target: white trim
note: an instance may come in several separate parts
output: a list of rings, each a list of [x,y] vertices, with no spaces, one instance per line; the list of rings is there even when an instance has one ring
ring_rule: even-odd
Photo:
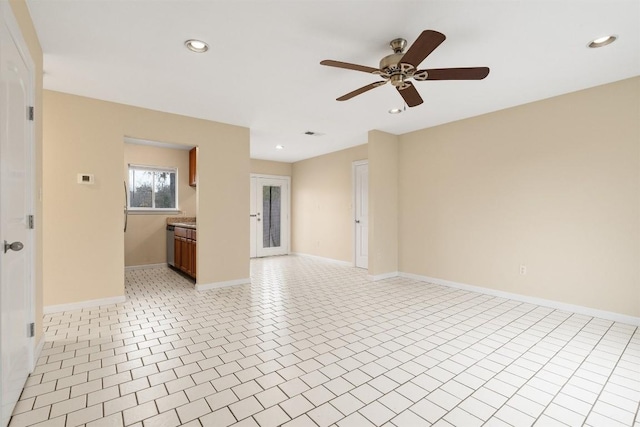
[[[159,209],[137,208],[129,208],[128,215],[166,215],[164,216],[178,215],[182,213],[182,210],[178,209]]]
[[[502,291],[494,289],[461,283],[409,273],[400,272],[400,276],[406,278],[445,286],[468,291],[504,298],[510,299],[526,303],[534,304],[551,308],[604,319],[636,326],[640,326],[640,317],[636,317],[608,311],[577,305],[536,297]]]
[[[125,271],[151,269],[163,267],[168,267],[168,263],[159,263],[157,264],[136,265],[129,266],[125,266]]]
[[[257,178],[279,179],[288,179],[290,182],[291,176],[285,175],[274,175],[264,174],[254,173],[250,173],[250,178],[256,177]]]
[[[34,355],[31,361],[31,371],[32,373],[35,369],[37,361],[39,358],[45,343],[45,335],[43,332],[35,348]]]
[[[8,2],[0,2],[0,14],[9,19],[5,19],[5,22],[12,36],[16,42],[18,49],[30,70],[35,73],[35,64],[31,55],[31,53],[25,40],[19,25],[13,12],[13,9]]]
[[[252,283],[250,278],[246,278],[244,279],[239,279],[227,281],[209,283],[207,284],[196,284],[194,288],[198,291],[202,291],[221,288],[248,284]]]
[[[352,222],[352,255],[353,257],[351,266],[357,267],[356,262],[357,253],[356,252],[356,248],[357,244],[356,239],[356,222],[355,224],[356,195],[357,191],[356,186],[357,179],[356,174],[356,170],[357,166],[364,165],[366,164],[368,167],[368,159],[363,160],[358,160],[352,162]]]
[[[126,301],[126,297],[124,296],[119,296],[100,299],[82,301],[73,303],[55,305],[43,306],[43,313],[47,314],[65,312],[97,307],[122,303]]]
[[[368,275],[367,278],[372,281],[377,281],[392,278],[397,277],[401,274],[399,272],[395,271],[396,272],[382,273],[384,274],[374,275]]]
[[[339,260],[331,258],[322,257],[320,256],[295,252],[293,252],[289,255],[303,257],[313,259],[318,261],[322,261],[338,265],[350,267],[355,267],[353,263],[348,261]]]
[[[178,173],[178,168],[174,166],[167,166],[149,165],[133,163],[129,163],[128,166],[130,171],[132,169],[145,171],[162,172]]]
[[[251,181],[251,179],[256,178],[261,178],[281,180],[285,180],[287,183],[287,202],[288,206],[287,213],[287,249],[286,254],[279,254],[274,256],[287,255],[291,255],[291,222],[291,207],[292,203],[291,196],[291,176],[283,175],[274,175],[254,173],[250,173],[250,186],[254,184]],[[257,252],[257,242],[254,242],[256,246],[256,254]],[[253,212],[249,212],[250,216]],[[257,255],[255,258],[259,258]]]

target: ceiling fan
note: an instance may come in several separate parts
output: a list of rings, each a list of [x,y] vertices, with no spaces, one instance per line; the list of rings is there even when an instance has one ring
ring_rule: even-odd
[[[412,107],[422,104],[423,100],[414,86],[409,80],[413,79],[417,81],[434,80],[482,80],[489,74],[489,67],[446,68],[417,70],[418,65],[441,44],[446,38],[442,33],[432,30],[424,30],[410,48],[404,53],[407,43],[405,39],[398,38],[391,41],[390,46],[395,52],[385,57],[380,61],[379,68],[375,68],[332,60],[323,60],[319,64],[335,67],[365,72],[380,76],[383,80],[375,82],[355,90],[337,98],[337,101],[345,101],[370,90],[390,82],[398,91],[408,106]]]

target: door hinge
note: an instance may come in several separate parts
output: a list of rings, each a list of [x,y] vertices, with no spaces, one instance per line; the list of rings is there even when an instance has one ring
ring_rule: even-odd
[[[28,326],[28,337],[34,337],[35,335],[35,323],[30,323]]]
[[[32,215],[28,215],[27,218],[28,228],[30,229],[34,229],[34,216]]]
[[[34,108],[33,106],[29,106],[28,109],[28,119],[29,121],[33,121],[34,119]]]

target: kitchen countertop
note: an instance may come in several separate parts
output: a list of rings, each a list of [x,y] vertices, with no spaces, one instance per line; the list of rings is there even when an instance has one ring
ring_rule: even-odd
[[[197,228],[195,223],[173,223],[169,225],[171,225],[182,228],[196,229]]]
[[[172,225],[178,227],[193,229],[196,229],[196,217],[168,217],[166,220],[167,225]]]

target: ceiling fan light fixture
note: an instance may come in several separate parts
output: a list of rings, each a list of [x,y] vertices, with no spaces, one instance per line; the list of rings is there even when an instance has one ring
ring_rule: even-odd
[[[184,42],[184,44],[186,48],[193,52],[198,53],[202,53],[206,52],[209,48],[208,44],[203,41],[195,39],[190,39]]]
[[[274,147],[278,150],[280,150],[284,149],[284,146],[280,144],[279,144]]]
[[[605,46],[610,44],[617,40],[617,36],[615,35],[608,35],[606,36],[600,37],[593,40],[587,45],[590,48],[597,48]]]
[[[403,110],[400,108],[393,108],[387,111],[389,112],[387,113],[392,114],[397,114],[402,113]]]
[[[391,84],[395,87],[399,87],[403,86],[405,78],[405,76],[401,74],[395,74],[390,76],[390,80]]]

